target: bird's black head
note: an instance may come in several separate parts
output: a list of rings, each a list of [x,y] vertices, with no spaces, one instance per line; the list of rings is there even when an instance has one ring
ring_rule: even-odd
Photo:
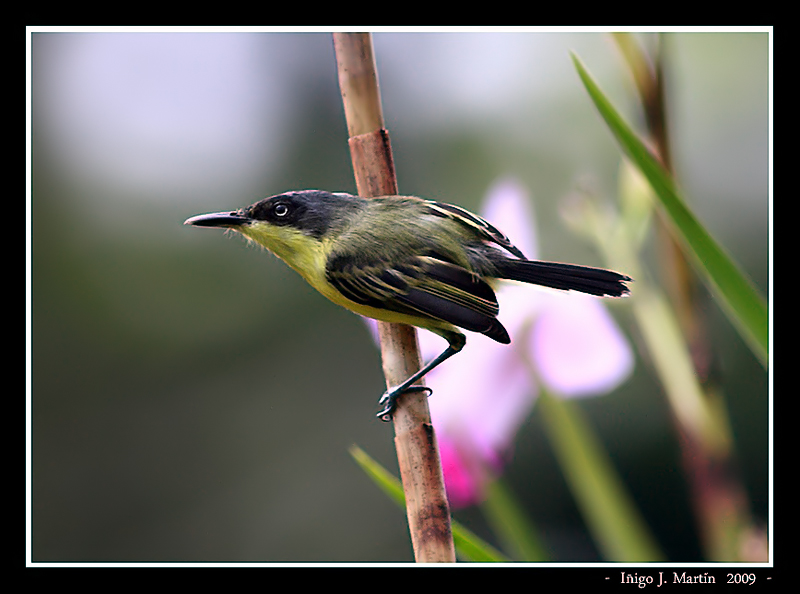
[[[266,198],[244,209],[241,214],[250,219],[264,221],[277,226],[290,226],[318,239],[322,238],[329,230],[331,226],[354,210],[360,208],[361,199],[351,195],[342,193],[335,193],[319,190],[301,190],[288,192]]]

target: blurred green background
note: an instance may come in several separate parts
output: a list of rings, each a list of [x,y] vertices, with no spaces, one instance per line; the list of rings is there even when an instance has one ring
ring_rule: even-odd
[[[355,192],[331,37],[323,33],[150,33],[38,32],[32,33],[32,553],[34,561],[158,562],[163,561],[385,562],[413,560],[404,514],[373,486],[346,453],[354,442],[395,471],[392,428],[372,416],[384,387],[378,350],[360,319],[324,300],[278,260],[236,237],[181,225],[192,214],[243,206],[283,190],[313,188]],[[639,123],[631,81],[611,37],[597,33],[375,33],[374,42],[387,126],[391,135],[400,191],[478,209],[486,189],[501,176],[516,176],[534,196],[542,258],[602,266],[595,251],[568,232],[558,218],[559,201],[579,187],[614,199],[620,151],[589,101],[568,56],[573,49],[632,123]],[[698,215],[766,294],[768,290],[769,198],[769,35],[761,33],[678,33],[667,35],[668,105],[676,172]],[[638,360],[634,377],[613,395],[581,401],[670,560],[699,561],[699,545],[668,410],[646,361]],[[756,518],[765,522],[768,514],[768,377],[711,300],[705,300],[720,377],[728,402],[742,477]],[[598,556],[556,466],[535,410],[518,439],[506,477],[541,530],[557,561],[597,561]],[[455,517],[491,541],[492,537],[476,510],[458,510]],[[631,323],[617,307],[614,311],[626,332]]]

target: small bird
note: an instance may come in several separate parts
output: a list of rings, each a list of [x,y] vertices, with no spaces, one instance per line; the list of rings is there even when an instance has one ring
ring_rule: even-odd
[[[430,330],[446,339],[449,345],[442,353],[398,386],[388,389],[378,402],[383,407],[377,416],[386,421],[390,420],[398,398],[408,391],[432,391],[426,387],[413,385],[428,372],[464,348],[467,338],[458,328],[481,333],[504,345],[510,343],[509,334],[497,318],[499,308],[493,287],[498,278],[601,296],[620,297],[628,294],[628,276],[613,271],[570,264],[527,260],[503,233],[486,220],[458,206],[411,196],[386,196],[367,199],[345,193],[335,193],[319,190],[300,190],[275,195],[238,210],[198,215],[185,220],[186,225],[232,229],[271,251],[301,275],[317,291],[335,303],[364,316],[387,322],[408,324]]]

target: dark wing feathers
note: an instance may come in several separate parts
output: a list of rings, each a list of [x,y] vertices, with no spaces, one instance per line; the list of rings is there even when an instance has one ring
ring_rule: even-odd
[[[352,259],[342,256],[331,256],[326,267],[326,278],[337,290],[350,300],[363,305],[448,323],[468,330],[483,333],[500,342],[508,343],[511,339],[496,318],[499,309],[493,289],[476,274],[456,265],[431,256],[410,256],[402,263],[395,262],[391,269],[379,262],[371,264],[355,264]]]
[[[524,255],[517,247],[513,245],[509,238],[497,228],[483,218],[455,205],[428,200],[423,200],[423,202],[433,214],[450,218],[470,227],[475,231],[481,239],[497,244],[519,258],[525,259]]]
[[[469,303],[456,301],[445,295],[433,293],[422,289],[411,289],[407,294],[398,298],[400,302],[407,305],[416,311],[447,322],[459,327],[476,332],[482,333],[499,342],[507,344],[511,341],[507,332],[500,322],[495,317],[472,308]]]

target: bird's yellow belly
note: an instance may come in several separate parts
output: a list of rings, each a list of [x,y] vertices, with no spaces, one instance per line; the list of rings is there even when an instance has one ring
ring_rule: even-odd
[[[328,282],[326,277],[327,247],[324,242],[312,244],[296,230],[285,228],[272,228],[269,236],[264,238],[259,237],[259,230],[245,227],[241,231],[244,235],[262,245],[269,245],[269,249],[302,276],[317,291],[334,303],[358,314],[378,320],[393,323],[400,323],[427,328],[438,333],[439,329],[450,331],[454,327],[449,323],[422,315],[416,316],[360,304],[347,298]]]

